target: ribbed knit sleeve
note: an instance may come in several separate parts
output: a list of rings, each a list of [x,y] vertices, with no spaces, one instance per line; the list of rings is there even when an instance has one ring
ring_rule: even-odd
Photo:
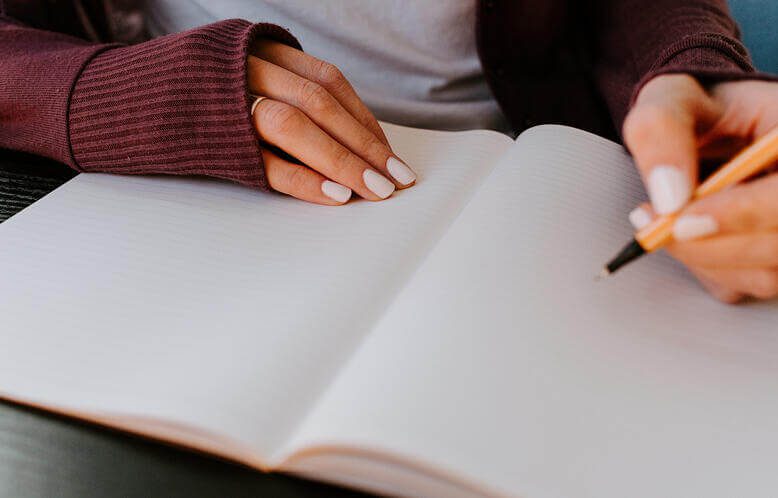
[[[27,152],[48,157],[74,167],[67,132],[67,117],[69,97],[81,70],[94,55],[111,46],[91,43],[62,33],[37,29],[0,15],[0,147]]]
[[[158,38],[142,44],[105,49],[96,55],[85,67],[75,83],[69,107],[69,135],[74,167],[80,171],[128,174],[151,174],[206,175],[231,180],[256,188],[267,189],[257,137],[250,120],[246,72],[248,48],[256,37],[268,37],[299,48],[299,44],[286,30],[270,24],[254,24],[241,20],[226,20],[189,31]]]
[[[669,47],[661,54],[656,62],[637,84],[633,90],[631,102],[635,100],[642,86],[651,79],[661,74],[684,73],[691,74],[704,84],[745,79],[756,79],[774,81],[778,81],[778,76],[766,73],[757,72],[751,64],[749,55],[743,45],[737,40],[720,36],[707,34],[709,35],[694,35],[683,38]]]
[[[598,0],[595,26],[591,28],[597,32],[596,61],[596,77],[600,92],[608,105],[615,125],[619,129],[638,92],[647,81],[661,74],[686,73],[696,77],[705,84],[720,81],[744,79],[776,79],[773,75],[755,72],[746,49],[739,40],[739,29],[729,13],[726,0],[607,0]]]

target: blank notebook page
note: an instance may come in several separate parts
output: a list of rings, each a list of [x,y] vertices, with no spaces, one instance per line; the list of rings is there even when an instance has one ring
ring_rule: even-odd
[[[495,132],[452,133],[414,130],[389,125],[385,128],[398,154],[419,171],[419,185],[378,204],[360,200],[341,207],[318,206],[276,194],[268,194],[217,181],[180,178],[81,175],[0,226],[0,392],[32,401],[95,412],[150,417],[196,427],[241,441],[266,457],[278,446],[351,351],[359,338],[368,331],[429,248],[452,221],[511,141]]]
[[[602,264],[633,235],[625,216],[643,197],[641,184],[622,148],[595,136],[563,127],[546,126],[527,131],[489,178],[355,354],[298,432],[290,448],[330,442],[385,450],[436,466],[492,489],[521,497],[773,497],[778,486],[778,314],[775,302],[733,307],[710,298],[679,265],[662,255],[648,255],[606,281],[593,282]]]

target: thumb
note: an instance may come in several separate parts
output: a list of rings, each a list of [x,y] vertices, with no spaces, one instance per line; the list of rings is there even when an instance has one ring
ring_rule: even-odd
[[[682,208],[689,200],[698,178],[698,153],[697,130],[701,122],[710,120],[715,106],[703,88],[691,77],[683,75],[658,76],[643,87],[633,108],[625,120],[624,129],[624,140],[633,156],[648,192],[653,209],[659,215],[669,214]]]

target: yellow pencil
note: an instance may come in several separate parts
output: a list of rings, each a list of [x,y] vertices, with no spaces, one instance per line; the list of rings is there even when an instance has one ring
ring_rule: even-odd
[[[718,170],[703,183],[697,187],[692,196],[692,201],[721,191],[730,186],[738,183],[767,168],[778,161],[778,126],[767,134],[744,149]],[[660,249],[672,241],[672,229],[678,214],[671,214],[659,217],[636,233],[634,239],[627,244],[622,251],[607,264],[601,272],[600,277],[605,277],[644,254]]]

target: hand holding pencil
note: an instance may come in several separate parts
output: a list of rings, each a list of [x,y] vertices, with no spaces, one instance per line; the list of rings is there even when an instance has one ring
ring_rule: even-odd
[[[774,156],[778,145],[778,95],[774,85],[755,82],[734,82],[719,84],[708,91],[681,75],[659,76],[644,86],[625,125],[624,136],[647,186],[652,205],[640,207],[630,214],[630,219],[639,230],[636,237],[646,245],[636,252],[651,251],[663,247],[688,267],[714,296],[726,302],[736,302],[747,296],[766,299],[778,296],[778,174],[765,174],[752,178],[757,171],[766,171],[778,161]],[[699,158],[719,158],[722,163],[750,144],[749,148],[725,170],[726,165],[700,186],[696,185]]]

